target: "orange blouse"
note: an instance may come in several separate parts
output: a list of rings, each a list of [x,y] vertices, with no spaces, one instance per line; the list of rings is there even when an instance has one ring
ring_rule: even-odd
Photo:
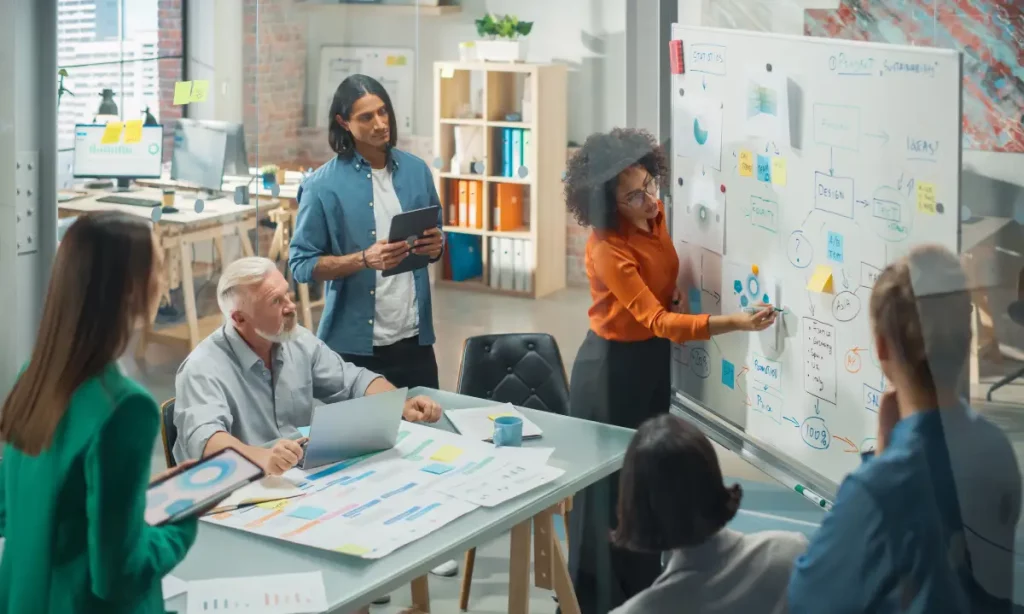
[[[681,343],[692,340],[710,339],[709,314],[694,315],[674,313],[670,310],[679,268],[679,261],[666,225],[664,206],[659,200],[659,213],[652,223],[652,232],[644,231],[623,219],[617,231],[593,231],[586,244],[585,262],[593,303],[588,312],[591,330],[603,338],[616,341],[642,341],[657,336]]]

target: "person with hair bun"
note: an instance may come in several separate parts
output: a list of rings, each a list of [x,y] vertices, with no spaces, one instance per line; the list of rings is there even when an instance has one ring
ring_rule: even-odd
[[[739,484],[726,488],[715,450],[698,427],[667,412],[644,422],[635,434],[627,450],[619,481],[618,526],[612,533],[613,544],[629,551],[653,554],[671,553],[663,572],[652,585],[615,610],[612,614],[709,614],[744,613],[783,614],[786,610],[786,589],[794,559],[805,549],[807,541],[802,533],[775,531],[744,534],[725,527],[738,511],[743,492]]]
[[[888,382],[878,410],[877,444],[873,452],[864,452],[864,462],[846,477],[840,487],[833,508],[813,537],[806,553],[797,560],[788,590],[790,611],[794,614],[826,612],[841,614],[898,612],[945,613],[1008,613],[1014,611],[1014,537],[1021,510],[1021,476],[1012,446],[999,428],[975,412],[965,403],[965,368],[970,354],[972,305],[967,281],[957,256],[940,246],[921,246],[880,274],[870,298],[870,318],[881,371]]]

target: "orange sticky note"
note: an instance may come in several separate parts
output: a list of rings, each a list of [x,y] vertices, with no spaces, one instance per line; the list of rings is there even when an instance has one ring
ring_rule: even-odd
[[[104,131],[101,137],[101,144],[106,145],[119,143],[123,126],[123,123],[118,121],[116,122],[112,121],[112,122],[107,123]]]
[[[175,84],[173,104],[176,105],[181,105],[188,104],[190,101],[192,86],[192,81],[182,81]]]
[[[209,84],[207,80],[196,80],[192,82],[191,89],[191,93],[189,98],[189,102],[203,102],[207,100]]]
[[[126,121],[124,124],[124,143],[129,144],[137,143],[141,142],[142,136],[143,120],[140,119]]]

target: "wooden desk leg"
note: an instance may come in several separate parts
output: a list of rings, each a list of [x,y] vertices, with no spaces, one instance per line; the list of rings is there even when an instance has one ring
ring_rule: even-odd
[[[252,243],[249,239],[245,225],[240,223],[236,226],[236,230],[240,243],[243,256],[250,257],[255,255]]]
[[[529,588],[530,541],[532,518],[517,525],[511,530],[508,612],[510,614],[528,614],[529,608]]]
[[[303,326],[309,330],[314,330],[313,325],[312,310],[310,306],[310,299],[309,288],[307,284],[301,283],[298,286],[299,302],[302,314],[303,322]]]
[[[554,588],[561,614],[581,614],[580,606],[577,599],[569,572],[566,559],[558,540],[554,539],[552,545],[552,572]]]
[[[470,595],[472,579],[475,563],[476,548],[471,548],[466,552],[464,557],[463,574],[461,582],[459,597],[459,610],[465,612],[468,608],[468,602]]]
[[[277,262],[283,251],[284,231],[284,225],[279,221],[276,228],[267,253],[267,258],[275,262]]]
[[[430,613],[430,604],[428,576],[422,576],[414,579],[411,583],[412,601],[412,607],[417,611],[425,613]]]
[[[552,577],[552,566],[551,549],[554,544],[555,534],[552,515],[554,510],[550,508],[533,517],[534,559],[534,585],[539,588],[553,590]]]
[[[181,241],[179,245],[180,249],[183,297],[189,334],[189,351],[195,348],[200,340],[194,283],[193,277],[191,243],[186,241]]]
[[[217,236],[212,239],[217,262],[219,262],[219,268],[222,272],[226,265],[225,252],[223,238],[222,236]]]

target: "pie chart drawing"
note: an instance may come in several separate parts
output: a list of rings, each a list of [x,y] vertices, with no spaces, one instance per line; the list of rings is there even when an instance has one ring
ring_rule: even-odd
[[[700,118],[694,118],[693,128],[694,138],[699,145],[703,145],[707,142],[709,134],[707,130],[702,130],[700,123]]]

